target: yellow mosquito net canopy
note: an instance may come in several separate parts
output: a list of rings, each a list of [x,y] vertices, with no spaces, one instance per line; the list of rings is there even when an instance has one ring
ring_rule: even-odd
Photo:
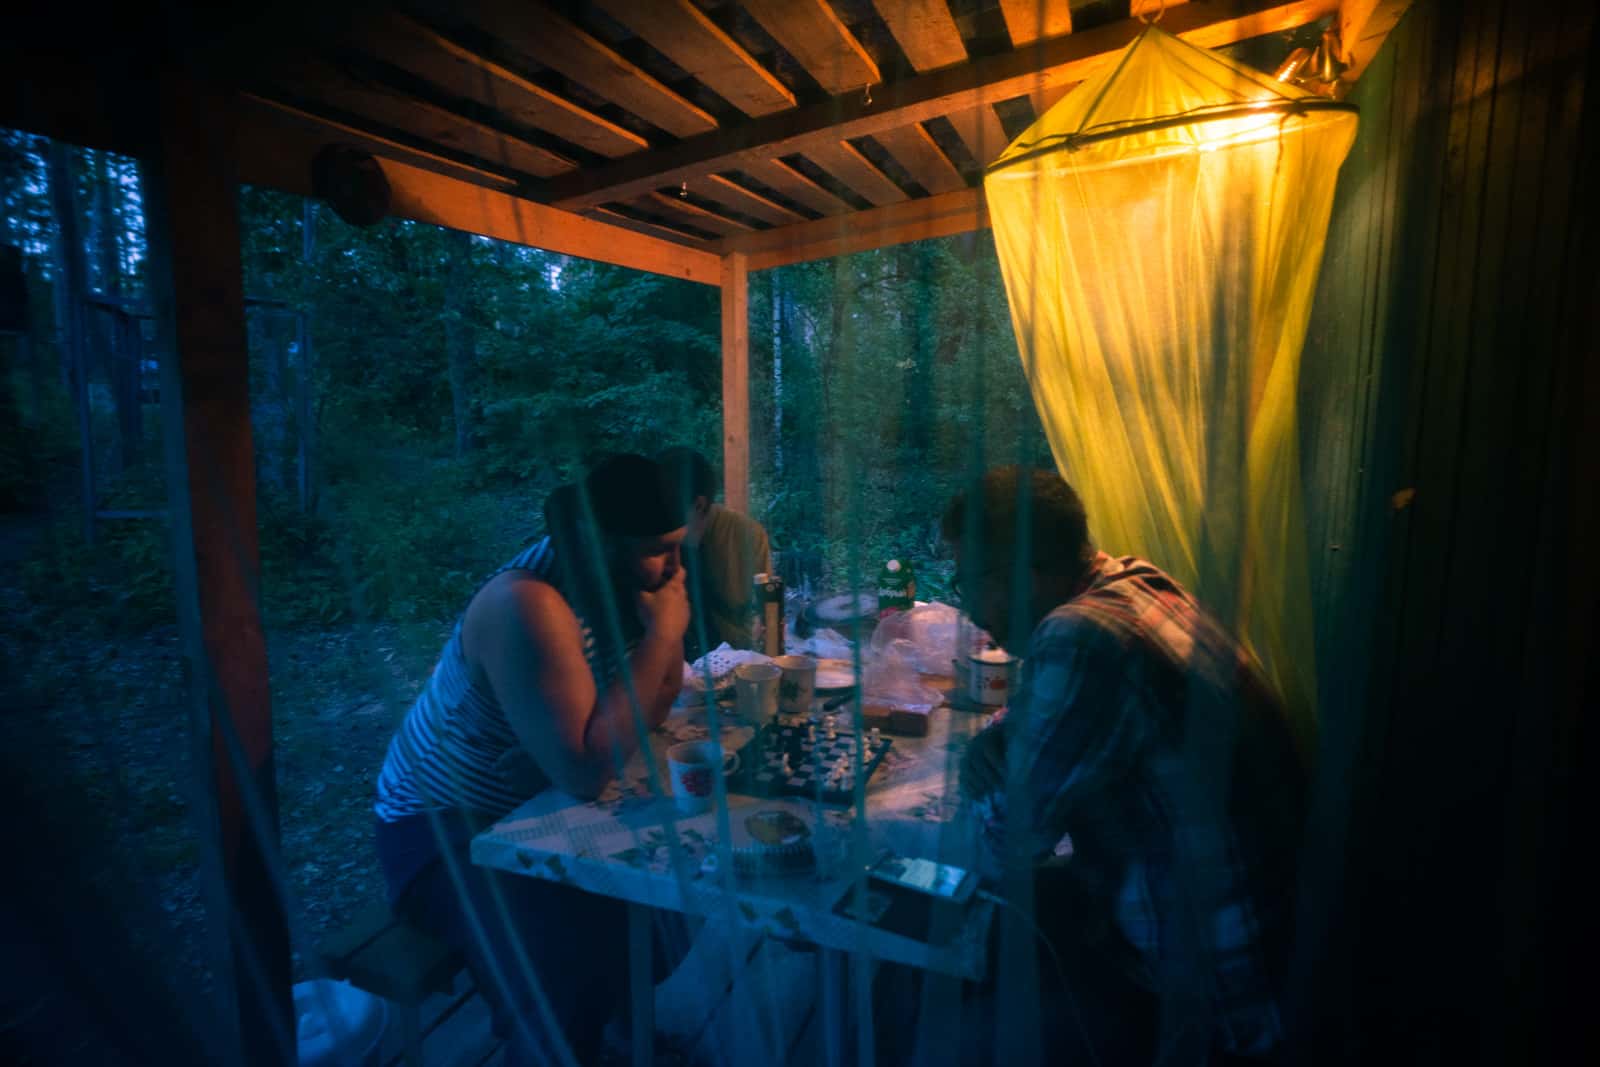
[[[1298,366],[1340,165],[1355,138],[1354,109],[1310,94],[1150,26],[1103,73],[1083,83],[1024,132],[987,171],[985,189],[1020,353],[1057,465],[1081,493],[1097,544],[1114,555],[1141,555],[1169,571],[1233,627],[1287,701],[1304,744],[1314,732],[1313,636],[1297,442],[1296,397]]]

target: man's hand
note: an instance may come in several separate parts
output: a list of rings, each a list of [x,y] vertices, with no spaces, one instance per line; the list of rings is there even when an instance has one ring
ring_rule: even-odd
[[[653,591],[641,591],[638,595],[638,609],[641,621],[649,632],[668,641],[681,641],[687,629],[690,617],[690,609],[685,580],[685,571],[680,569],[665,584]]]
[[[1007,770],[1003,723],[997,722],[976,735],[969,744],[961,762],[960,777],[960,792],[969,799],[978,799],[1005,789]]]

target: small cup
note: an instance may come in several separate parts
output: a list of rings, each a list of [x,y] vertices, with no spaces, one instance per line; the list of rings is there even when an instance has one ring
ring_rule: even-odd
[[[815,693],[815,682],[817,670],[817,660],[809,656],[785,655],[776,658],[774,662],[781,670],[782,675],[779,698],[779,711],[786,715],[809,714]]]
[[[731,775],[737,772],[740,762],[738,753],[723,754],[720,745],[711,741],[680,742],[670,747],[667,753],[672,790],[678,810],[685,815],[699,814],[710,809],[714,792],[714,774]]]
[[[990,706],[1001,706],[1007,703],[1018,678],[1020,660],[999,649],[990,649],[969,656],[968,696],[973,703]]]
[[[779,706],[779,687],[783,672],[779,667],[771,663],[746,663],[737,667],[734,673],[738,713],[750,724],[759,727],[771,720],[776,714]]]

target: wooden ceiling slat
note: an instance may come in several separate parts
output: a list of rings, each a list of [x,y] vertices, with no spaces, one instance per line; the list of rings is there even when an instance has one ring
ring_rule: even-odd
[[[809,146],[805,154],[811,161],[876,206],[907,200],[906,193],[847,141],[826,141]]]
[[[642,195],[649,189],[672,185],[702,174],[738,170],[754,161],[804,153],[827,167],[814,153],[829,153],[838,142],[1026,95],[1035,89],[1066,89],[1103,69],[1144,27],[1137,20],[1123,20],[1039,43],[1037,47],[1003,53],[877,87],[871,104],[855,93],[743,123],[693,140],[550,181],[541,194],[547,201],[573,210]],[[1216,48],[1261,35],[1294,29],[1337,12],[1339,0],[1264,0],[1243,11],[1209,4],[1185,4],[1168,11],[1161,27],[1203,48]]]
[[[654,191],[635,204],[640,210],[664,216],[670,219],[681,219],[688,224],[705,231],[726,235],[748,232],[754,228],[740,222],[704,208],[686,199]]]
[[[720,284],[720,258],[701,242],[691,246],[682,239],[668,241],[539,204],[505,190],[462,179],[459,163],[440,168],[388,157],[380,163],[391,190],[390,215],[564,254],[715,286]],[[333,125],[313,121],[274,102],[242,95],[235,116],[233,145],[240,181],[311,197],[311,162],[326,145],[350,142],[354,138]],[[363,135],[358,140],[365,145],[371,140]]]
[[[825,0],[743,0],[743,6],[780,45],[831,95],[859,91],[882,80],[876,63]]]
[[[740,168],[745,174],[798,203],[827,216],[848,213],[854,209],[849,204],[781,160],[758,160],[746,164]]]
[[[985,104],[969,110],[950,114],[947,118],[969,151],[980,166],[987,166],[1007,147],[1009,140],[994,110],[990,105]]]
[[[1070,34],[1073,30],[1069,0],[1000,0],[1002,13],[1013,47],[1021,47],[1039,40]]]
[[[524,125],[540,129],[603,156],[615,158],[649,147],[647,139],[598,115],[457,44],[428,27],[394,11],[384,11],[371,20],[363,20],[357,44],[361,49],[434,85],[451,95],[487,106]]]
[[[584,214],[607,224],[692,247],[703,248],[707,245],[706,240],[702,237],[659,224],[627,215],[607,207],[602,206]]]
[[[800,224],[728,237],[719,243],[722,254],[746,253],[748,270],[757,270],[837,256],[914,241],[963,233],[988,227],[990,222],[981,188],[969,188],[952,193],[918,199],[858,212],[844,225],[837,219],[816,220]]]
[[[1343,83],[1353,84],[1370,64],[1390,32],[1411,4],[1412,0],[1380,0],[1372,8],[1367,18],[1351,31],[1352,36],[1341,36],[1341,42],[1347,54],[1349,67],[1341,76]],[[1346,9],[1356,5],[1345,4],[1341,9],[1341,21]]]
[[[502,190],[512,189],[518,184],[514,179],[402,143],[373,132],[250,93],[240,93],[238,108],[241,115],[256,116],[257,122],[290,124],[332,140],[356,144],[374,154],[471,183]]]
[[[760,116],[795,107],[794,93],[689,0],[594,0],[597,5],[728,102],[750,116]]]
[[[716,119],[577,26],[535,0],[462,0],[455,6],[458,13],[479,28],[494,35],[511,48],[526,55],[676,137],[689,137],[716,129]]]
[[[788,225],[808,220],[804,216],[771,200],[745,188],[720,175],[711,175],[686,183],[689,193],[774,225]]]
[[[874,6],[916,71],[923,72],[963,62],[968,58],[967,49],[946,0],[874,0]]]
[[[933,194],[953,192],[966,187],[966,183],[959,172],[919,122],[908,126],[875,134],[874,138],[924,189]]]
[[[538,177],[549,177],[575,169],[573,162],[555,153],[390,88],[356,78],[323,61],[305,54],[276,62],[271,70],[280,84],[292,86],[300,99],[330,105],[352,116],[366,118],[434,144],[456,149],[470,156]]]

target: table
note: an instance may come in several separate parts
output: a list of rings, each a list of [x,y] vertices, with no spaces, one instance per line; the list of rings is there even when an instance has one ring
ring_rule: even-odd
[[[956,768],[967,741],[988,721],[986,715],[940,706],[931,713],[928,737],[897,737],[882,769],[866,784],[864,820],[857,812],[790,798],[760,798],[731,793],[709,812],[688,817],[677,814],[669,789],[664,753],[672,743],[709,736],[708,714],[678,708],[650,739],[649,753],[640,752],[597,800],[585,802],[553,789],[536,796],[472,841],[472,862],[518,875],[546,879],[629,902],[636,974],[635,1008],[640,1013],[649,987],[647,908],[661,908],[734,924],[778,938],[899,963],[958,978],[979,979],[987,966],[987,937],[994,906],[976,898],[955,931],[939,946],[895,934],[834,913],[834,907],[881,848],[972,868],[977,863],[978,832],[955,802]],[[735,874],[725,844],[731,821],[758,808],[786,808],[807,821],[818,853],[818,870],[805,875],[752,877]],[[728,711],[716,715],[726,749],[737,748],[752,732]],[[636,1013],[634,1033],[651,1033],[654,1020]]]

